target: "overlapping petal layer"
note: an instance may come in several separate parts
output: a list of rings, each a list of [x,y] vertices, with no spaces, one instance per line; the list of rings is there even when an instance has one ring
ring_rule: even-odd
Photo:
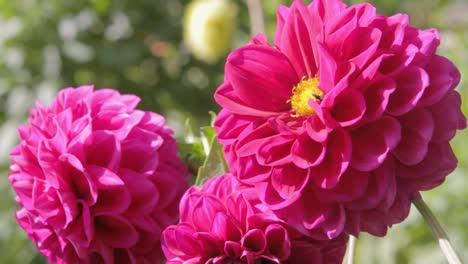
[[[28,125],[19,128],[21,142],[11,153],[10,182],[17,195],[17,201],[22,208],[15,214],[19,223],[43,254],[53,263],[162,263],[163,257],[160,247],[160,237],[163,229],[177,220],[179,199],[188,187],[185,167],[177,156],[177,147],[170,128],[164,125],[164,118],[156,113],[134,110],[140,99],[132,95],[122,95],[111,89],[94,90],[90,85],[77,88],[68,88],[61,91],[49,108],[39,104],[32,110]]]
[[[402,221],[408,214],[411,201],[420,191],[437,187],[456,166],[457,162],[448,142],[458,129],[466,128],[466,121],[460,109],[460,95],[454,89],[460,81],[460,73],[449,60],[434,53],[440,41],[438,33],[435,29],[421,30],[410,26],[406,15],[400,14],[389,17],[377,15],[374,6],[367,4],[359,4],[348,7],[339,0],[316,0],[307,6],[297,0],[289,7],[281,6],[278,10],[278,24],[273,47],[260,34],[247,45],[233,51],[228,57],[225,70],[225,81],[215,93],[215,100],[223,107],[214,123],[232,174],[244,183],[255,187],[263,204],[304,233],[320,239],[332,238],[344,231],[356,235],[362,230],[380,236],[385,235],[388,226]],[[319,80],[318,87],[309,87],[315,94],[308,99],[309,108],[302,112],[291,98],[298,93],[298,86],[304,87],[306,80]]]
[[[347,235],[343,234],[333,240],[325,241],[318,241],[301,234],[263,208],[256,195],[254,190],[243,185],[230,174],[226,174],[209,180],[201,189],[195,186],[189,189],[183,197],[180,206],[180,223],[169,227],[163,232],[163,249],[169,263],[250,263],[341,263],[346,249]]]

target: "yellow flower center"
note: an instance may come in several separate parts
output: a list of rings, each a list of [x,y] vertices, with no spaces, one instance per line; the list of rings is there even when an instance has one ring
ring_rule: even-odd
[[[290,100],[291,106],[295,113],[292,117],[306,116],[310,116],[316,113],[309,104],[309,100],[311,99],[315,101],[319,101],[322,100],[324,93],[318,88],[319,82],[319,78],[313,78],[311,77],[307,79],[302,79],[292,90],[293,94]]]

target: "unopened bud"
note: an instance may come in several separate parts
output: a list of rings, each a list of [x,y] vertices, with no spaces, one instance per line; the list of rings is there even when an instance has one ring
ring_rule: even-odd
[[[195,0],[186,6],[184,17],[184,36],[185,42],[192,53],[196,58],[208,63],[214,63],[231,48],[232,41],[234,32],[236,28],[237,5],[230,0]]]

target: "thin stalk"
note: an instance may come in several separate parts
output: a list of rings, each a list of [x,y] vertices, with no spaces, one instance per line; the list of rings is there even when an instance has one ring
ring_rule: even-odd
[[[347,257],[346,264],[354,264],[355,255],[356,245],[356,237],[355,237],[351,235],[348,242],[348,246]]]
[[[257,34],[265,31],[264,28],[264,19],[262,7],[261,0],[246,0],[247,5],[250,18],[251,30],[251,35],[253,36],[257,35]]]
[[[457,254],[452,245],[446,233],[435,216],[427,205],[422,198],[417,198],[419,199],[413,200],[413,203],[423,217],[426,223],[429,227],[434,236],[438,239],[439,245],[449,264],[462,264],[460,258]]]

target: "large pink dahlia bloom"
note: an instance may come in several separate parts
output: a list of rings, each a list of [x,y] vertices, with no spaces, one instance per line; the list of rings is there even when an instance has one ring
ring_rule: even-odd
[[[356,235],[362,230],[382,237],[390,225],[400,222],[408,215],[411,201],[419,195],[419,191],[431,189],[441,184],[446,176],[456,167],[457,161],[449,144],[457,129],[465,128],[466,120],[460,110],[460,95],[454,90],[460,79],[459,71],[447,58],[434,54],[440,41],[436,29],[422,30],[409,26],[407,15],[399,14],[389,17],[378,15],[371,4],[360,4],[347,7],[340,0],[316,0],[307,6],[296,0],[291,7],[280,6],[278,10],[278,24],[273,46],[260,34],[248,44],[229,54],[225,68],[225,82],[216,90],[215,99],[223,107],[215,123],[215,128],[223,145],[230,169],[234,175],[244,183],[255,186],[262,202],[278,215],[304,232],[317,238],[335,237],[343,231]]]
[[[263,263],[317,263],[337,264],[341,263],[346,249],[347,235],[343,234],[333,240],[317,241],[296,231],[263,208],[252,188],[245,187],[230,174],[226,174],[209,180],[201,189],[195,185],[189,189],[183,197],[180,204],[180,224],[168,227],[163,233],[163,249],[169,263],[173,264],[192,263],[220,264],[237,263],[246,263],[250,264]]]
[[[156,113],[134,110],[140,99],[136,96],[120,94],[116,91],[108,89],[94,91],[90,85],[77,88],[68,88],[61,91],[49,108],[39,104],[32,110],[28,125],[18,129],[22,142],[11,151],[10,182],[17,195],[17,201],[22,208],[15,213],[19,224],[51,263],[161,263],[163,259],[160,243],[161,232],[167,226],[177,221],[179,200],[188,186],[185,167],[177,155],[176,143],[171,130],[164,125],[164,118]]]

